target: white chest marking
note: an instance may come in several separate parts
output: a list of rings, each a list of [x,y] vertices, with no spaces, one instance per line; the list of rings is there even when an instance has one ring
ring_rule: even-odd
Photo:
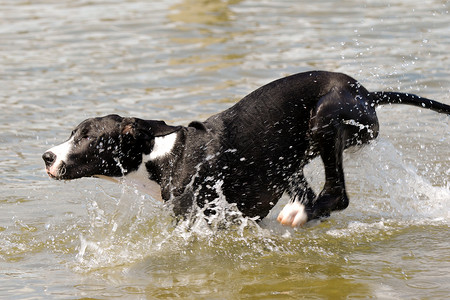
[[[164,201],[162,200],[160,185],[156,182],[152,180],[148,179],[148,173],[145,167],[145,162],[139,168],[139,169],[135,171],[130,173],[123,177],[112,177],[101,175],[95,175],[95,177],[117,183],[119,183],[134,187],[141,192],[149,195],[156,200]]]
[[[142,163],[136,171],[129,173],[125,176],[120,179],[120,181],[128,185],[133,186],[140,191],[149,195],[157,200],[162,200],[161,192],[161,188],[159,184],[154,181],[149,179],[149,174],[147,170],[145,165],[151,155],[143,155]]]
[[[165,136],[159,137],[155,137],[155,140],[153,149],[149,156],[149,159],[152,160],[163,157],[169,154],[172,150],[175,144],[177,137],[177,133],[172,133]]]

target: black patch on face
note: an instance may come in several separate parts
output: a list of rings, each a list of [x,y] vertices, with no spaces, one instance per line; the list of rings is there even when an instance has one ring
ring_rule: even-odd
[[[56,179],[73,179],[98,175],[113,177],[120,177],[137,170],[142,162],[143,154],[149,154],[153,149],[155,137],[173,133],[181,128],[166,125],[163,121],[148,121],[135,118],[124,118],[117,115],[107,115],[109,116],[88,119],[79,124],[73,131],[69,139],[73,137],[73,144],[66,161],[61,165],[64,169],[60,176]]]
[[[72,179],[97,175],[102,175],[114,177],[122,175],[122,169],[120,166],[120,138],[119,134],[120,124],[123,118],[116,115],[110,115],[105,117],[88,119],[84,121],[72,131],[71,138],[73,137],[73,145],[65,163],[65,172],[60,179]]]

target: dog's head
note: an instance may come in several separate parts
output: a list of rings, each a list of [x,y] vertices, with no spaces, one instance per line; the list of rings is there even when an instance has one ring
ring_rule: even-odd
[[[150,121],[134,118],[124,118],[117,115],[109,115],[107,116],[88,119],[79,124],[72,132],[67,141],[46,151],[42,156],[45,162],[47,175],[55,179],[69,180],[84,177],[98,176],[119,177],[123,176],[138,169],[141,163],[144,155],[152,154],[152,151],[158,151],[155,146],[155,139],[178,131],[181,127],[170,126],[161,121]]]

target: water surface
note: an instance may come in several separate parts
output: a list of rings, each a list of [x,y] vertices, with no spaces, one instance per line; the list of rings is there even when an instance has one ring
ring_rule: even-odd
[[[212,228],[199,221],[192,224],[174,223],[167,208],[147,195],[142,195],[130,188],[94,179],[85,179],[64,183],[47,179],[40,156],[48,148],[65,140],[73,127],[85,118],[113,113],[149,119],[164,119],[169,123],[186,125],[192,120],[201,120],[230,106],[255,88],[285,75],[316,69],[344,72],[358,79],[370,90],[397,90],[416,93],[450,104],[450,75],[449,66],[450,30],[448,1],[290,1],[286,0],[160,1],[24,1],[2,0],[0,4],[0,247],[0,297],[11,299],[149,298],[234,299],[292,298],[323,299],[356,298],[402,299],[445,299],[450,293],[450,139],[449,117],[412,107],[383,107],[378,110],[381,126],[380,139],[362,149],[346,151],[344,163],[351,204],[347,210],[334,214],[326,221],[293,231],[278,226],[274,220],[275,213],[260,225],[246,219],[239,225],[231,225],[219,219]],[[307,175],[317,191],[324,183],[321,162],[317,160],[307,167]]]

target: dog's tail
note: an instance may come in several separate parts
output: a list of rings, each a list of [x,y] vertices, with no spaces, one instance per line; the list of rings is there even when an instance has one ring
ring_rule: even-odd
[[[386,104],[404,104],[416,106],[426,108],[437,112],[446,114],[450,116],[450,106],[439,102],[434,100],[429,99],[412,94],[407,93],[389,92],[371,92],[370,96],[375,106]]]

